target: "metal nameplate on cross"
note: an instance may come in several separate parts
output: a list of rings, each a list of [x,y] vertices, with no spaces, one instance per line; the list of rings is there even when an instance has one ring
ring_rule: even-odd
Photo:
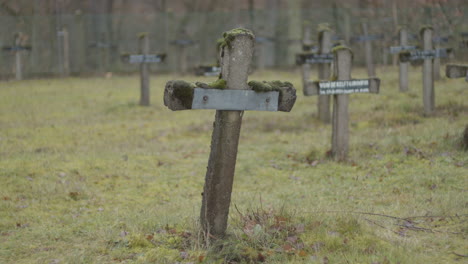
[[[384,38],[384,35],[382,34],[378,34],[380,35],[365,35],[352,37],[351,40],[354,42],[362,42],[371,41],[380,40]]]
[[[168,82],[165,87],[164,98],[164,104],[171,110],[206,109],[217,109],[216,113],[211,142],[211,151],[206,172],[200,217],[202,232],[206,240],[221,238],[225,235],[228,218],[240,132],[243,114],[245,110],[273,111],[282,111],[289,112],[292,108],[296,99],[295,90],[291,83],[278,81],[265,82],[253,81],[247,82],[249,67],[253,56],[255,37],[251,31],[239,28],[223,33],[224,39],[219,53],[220,59],[221,73],[217,81],[210,84],[198,83],[194,84],[178,80]]]
[[[446,76],[449,78],[461,78],[465,77],[465,81],[468,82],[468,65],[461,65],[451,64],[447,64],[446,67]]]
[[[296,54],[296,64],[299,65],[308,64],[312,64],[331,63],[333,60],[333,54],[329,53],[330,54],[325,54],[307,53]]]
[[[416,46],[394,46],[390,47],[390,53],[393,54],[397,54],[403,51],[409,51],[416,50],[419,48]]]
[[[308,95],[325,95],[340,94],[363,93],[379,93],[380,79],[376,78],[371,78],[369,79],[358,79],[339,81],[316,82],[312,82],[308,89]]]
[[[218,76],[221,72],[221,68],[218,66],[197,66],[199,67],[195,68],[195,75],[200,76]]]
[[[158,63],[163,62],[166,56],[166,54],[138,54],[136,55],[122,55],[122,60],[131,64],[146,63]]]
[[[452,53],[452,49],[450,48],[438,48],[440,49],[430,50],[421,50],[405,51],[400,53],[399,55],[400,61],[404,62],[422,60],[426,59],[443,58],[447,57]]]

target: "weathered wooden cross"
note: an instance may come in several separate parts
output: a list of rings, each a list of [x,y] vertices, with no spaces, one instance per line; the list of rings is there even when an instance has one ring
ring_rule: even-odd
[[[32,49],[32,47],[30,46],[23,45],[22,42],[23,38],[22,37],[22,33],[19,32],[15,34],[14,39],[14,44],[11,46],[4,46],[1,48],[5,51],[9,51],[14,53],[15,55],[15,74],[16,80],[21,80],[23,79],[23,75],[22,73],[23,69],[22,64],[22,51],[28,51]]]
[[[172,110],[201,109],[217,109],[211,143],[211,150],[206,174],[200,218],[202,227],[206,238],[219,238],[224,236],[227,224],[234,174],[242,117],[245,110],[270,111],[282,111],[289,112],[293,107],[296,97],[295,90],[290,83],[277,81],[269,82],[247,81],[249,68],[252,58],[254,46],[254,36],[251,31],[244,29],[235,29],[224,33],[224,43],[220,52],[221,76],[214,84],[197,83],[193,84],[182,81],[171,81],[166,84],[164,98],[165,105]]]
[[[415,61],[419,61],[424,60],[423,65],[423,95],[424,115],[431,115],[435,108],[434,74],[433,73],[434,69],[433,64],[434,58],[439,57],[447,57],[450,52],[451,54],[451,49],[433,49],[432,37],[433,29],[432,27],[423,27],[421,30],[421,34],[423,45],[423,50],[403,51],[399,53],[399,58],[401,62]]]
[[[349,133],[348,95],[352,93],[379,93],[380,79],[376,78],[362,79],[351,79],[352,57],[352,52],[348,47],[342,46],[337,46],[332,51],[334,56],[333,67],[333,75],[338,79],[335,81],[323,81],[309,82],[306,88],[305,94],[310,95],[333,95],[332,131],[332,148],[331,153],[334,158],[339,161],[346,160],[348,155]]]
[[[306,87],[310,81],[310,64],[318,64],[319,80],[327,80],[330,76],[330,65],[333,60],[333,54],[330,52],[332,47],[332,37],[330,28],[325,24],[320,24],[318,28],[318,35],[319,45],[317,54],[311,51],[310,29],[308,29],[306,24],[304,29],[303,42],[303,49],[304,53],[296,54],[296,64],[302,65],[303,89],[305,95],[310,95],[305,92],[309,91]],[[318,116],[321,121],[325,123],[330,123],[330,95],[319,95],[318,102]]]
[[[415,46],[409,46],[408,43],[408,31],[406,27],[401,27],[399,30],[399,37],[400,45],[398,46],[394,46],[390,47],[390,53],[394,54],[398,54],[403,51],[408,51],[415,50],[418,48]],[[404,62],[400,61],[399,64],[399,88],[400,92],[404,92],[408,91],[408,62]]]
[[[140,33],[138,37],[139,45],[139,54],[133,55],[127,54],[121,55],[121,59],[125,62],[133,64],[140,64],[140,100],[139,104],[143,106],[150,106],[150,99],[149,76],[149,63],[159,63],[164,61],[166,54],[149,54],[149,39],[147,33]]]
[[[468,65],[446,64],[446,76],[449,78],[461,78],[465,77],[465,81],[468,82]]]
[[[373,77],[376,75],[375,71],[375,67],[373,63],[373,60],[372,45],[371,41],[379,40],[383,39],[384,36],[382,34],[376,35],[369,35],[368,32],[368,28],[367,23],[363,22],[362,24],[361,22],[362,35],[353,37],[352,40],[354,42],[364,42],[364,47],[365,57],[368,75],[369,77]]]

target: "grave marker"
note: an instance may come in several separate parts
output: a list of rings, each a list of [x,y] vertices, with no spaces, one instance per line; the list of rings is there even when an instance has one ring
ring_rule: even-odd
[[[140,99],[139,104],[143,106],[150,106],[150,99],[149,76],[149,63],[159,63],[164,61],[166,54],[149,54],[149,39],[147,33],[141,33],[138,37],[139,47],[139,54],[131,55],[129,54],[121,55],[121,59],[125,62],[133,64],[140,64]]]
[[[390,47],[390,53],[395,54],[397,54],[403,51],[417,50],[417,46],[408,46],[408,31],[406,27],[401,27],[399,31],[400,46],[394,46]],[[404,62],[400,61],[399,64],[399,84],[400,92],[404,92],[408,91],[408,62]]]
[[[105,35],[103,32],[101,35],[101,40],[96,41],[89,44],[89,48],[91,48],[95,49],[95,55],[93,58],[95,59],[99,71],[102,72],[106,69],[109,63],[109,53],[111,50],[115,50],[117,46],[114,44],[103,41],[105,39]]]
[[[22,39],[23,34],[19,32],[14,35],[14,44],[11,46],[3,46],[3,50],[5,51],[9,51],[15,54],[15,65],[14,63],[15,74],[16,80],[21,80],[23,79],[23,75],[22,70],[23,72],[22,59],[22,52],[24,51],[28,51],[32,49],[31,45],[30,47],[22,44],[23,37]]]
[[[181,74],[186,74],[187,72],[188,65],[187,60],[188,62],[187,53],[187,49],[188,47],[196,44],[194,40],[188,39],[178,39],[171,42],[171,44],[175,45],[178,49],[178,55],[179,60],[178,65],[180,66],[180,70],[179,68]]]
[[[331,154],[338,161],[347,160],[349,140],[349,132],[348,95],[354,93],[379,93],[380,79],[376,78],[362,79],[351,79],[352,55],[352,51],[348,48],[344,46],[340,46],[333,49],[334,58],[333,67],[333,76],[337,76],[337,81],[329,81],[309,82],[306,88],[305,95],[321,95],[328,94],[333,95],[332,133],[332,149]]]
[[[258,70],[262,70],[264,69],[266,64],[265,59],[267,58],[266,49],[266,45],[274,42],[274,38],[268,37],[256,36],[255,41],[257,45],[255,50],[256,56],[256,65]]]
[[[421,30],[421,35],[423,43],[423,50],[404,51],[399,54],[399,58],[401,62],[415,61],[419,61],[423,60],[423,95],[424,115],[431,115],[435,108],[434,76],[433,72],[434,70],[433,63],[433,59],[437,57],[447,57],[449,53],[452,53],[451,49],[433,49],[432,37],[433,29],[432,27],[423,27]]]
[[[372,45],[371,41],[379,40],[383,39],[383,35],[382,34],[376,35],[369,35],[368,32],[368,28],[367,23],[363,22],[361,25],[362,33],[363,35],[351,38],[355,42],[364,42],[365,56],[368,75],[369,77],[373,77],[376,75],[375,70],[375,68],[373,62]]]
[[[441,44],[450,42],[449,41],[449,37],[447,36],[435,36],[433,37],[433,41],[436,50],[440,49]],[[440,57],[435,57],[434,60],[434,79],[435,81],[440,80]]]
[[[333,54],[330,53],[332,46],[332,40],[331,31],[327,24],[320,24],[318,30],[318,38],[319,42],[318,53],[307,52],[296,55],[296,64],[302,65],[304,94],[306,90],[306,87],[310,79],[310,64],[318,64],[319,80],[327,80],[330,76],[330,65],[333,61]],[[330,123],[330,95],[320,94],[318,100],[318,116],[321,121],[325,123]],[[310,34],[304,34],[303,47],[311,46]],[[303,33],[310,32],[310,30],[305,31]]]
[[[449,78],[461,78],[465,77],[465,81],[468,82],[468,65],[446,64],[446,76]]]
[[[68,32],[66,28],[61,29],[63,30],[57,32],[57,36],[60,44],[59,47],[59,69],[61,75],[63,76],[67,76],[70,74],[70,70],[69,49],[69,36]]]
[[[254,36],[251,31],[244,29],[235,29],[223,34],[225,42],[220,53],[221,75],[219,80],[212,84],[195,83],[196,85],[181,81],[171,81],[166,84],[164,98],[165,105],[172,110],[201,109],[217,109],[211,143],[211,149],[205,181],[200,218],[202,227],[207,241],[211,238],[220,238],[224,236],[227,224],[238,145],[242,118],[244,110],[291,111],[296,98],[295,90],[290,83],[274,82],[260,82],[252,81],[247,83],[249,66],[252,60],[254,45]]]
[[[218,76],[221,72],[221,68],[219,65],[219,60],[217,60],[216,64],[210,65],[201,65],[195,68],[195,75],[200,76]],[[224,39],[218,39],[216,43],[216,52],[219,53],[220,51],[220,45],[223,43]]]

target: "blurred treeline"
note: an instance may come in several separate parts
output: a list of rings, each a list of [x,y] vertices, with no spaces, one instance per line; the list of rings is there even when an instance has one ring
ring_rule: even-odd
[[[416,44],[419,28],[424,25],[433,25],[437,36],[449,37],[449,42],[443,45],[458,48],[464,32],[468,32],[468,1],[463,0],[249,0],[35,0],[0,0],[0,46],[5,47],[13,45],[15,33],[21,32],[20,44],[30,46],[32,50],[21,52],[26,77],[58,75],[64,72],[62,30],[67,30],[69,37],[69,67],[71,74],[76,75],[110,72],[136,72],[138,67],[120,62],[120,53],[136,53],[138,49],[137,35],[141,32],[149,32],[151,52],[167,52],[167,62],[151,66],[152,71],[181,72],[180,54],[185,54],[189,69],[201,64],[213,64],[216,60],[216,41],[224,31],[240,26],[252,29],[258,38],[255,64],[267,67],[286,68],[294,66],[294,54],[301,50],[301,39],[304,22],[309,21],[315,34],[318,23],[328,23],[335,32],[337,41],[341,39],[353,48],[356,54],[360,54],[363,44],[351,42],[353,36],[361,34],[361,23],[367,21],[371,34],[383,34],[384,38],[373,43],[376,64],[389,64],[394,61],[387,51],[389,46],[397,43],[395,38],[398,27],[403,24],[407,25],[416,38],[412,41]],[[12,51],[2,50],[0,56],[0,78],[5,79],[14,75],[14,56]],[[177,45],[177,40],[187,41],[192,44],[186,46]],[[359,65],[363,61],[359,55],[354,60]]]

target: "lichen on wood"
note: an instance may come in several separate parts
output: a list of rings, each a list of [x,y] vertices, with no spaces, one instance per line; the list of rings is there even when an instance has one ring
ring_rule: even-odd
[[[198,82],[195,83],[196,87],[198,87],[206,89],[218,89],[223,90],[227,88],[227,83],[225,79],[220,78],[215,81],[207,84],[206,83]]]
[[[142,39],[148,36],[150,34],[147,32],[140,32],[141,33],[138,33],[137,37],[139,38],[137,39]]]

